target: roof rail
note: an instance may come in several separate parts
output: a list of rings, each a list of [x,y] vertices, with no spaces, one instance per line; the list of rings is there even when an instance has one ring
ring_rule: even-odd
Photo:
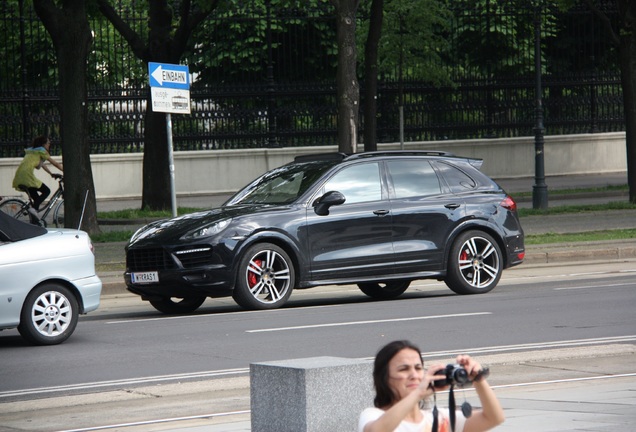
[[[374,151],[358,153],[350,155],[346,158],[347,160],[359,158],[378,156],[389,156],[393,155],[398,156],[406,156],[410,155],[417,156],[437,156],[456,157],[456,155],[452,153],[443,151],[427,150],[390,150],[386,151]]]
[[[296,156],[294,159],[295,162],[304,162],[326,160],[342,160],[348,157],[350,155],[340,152],[335,153],[320,153]]]

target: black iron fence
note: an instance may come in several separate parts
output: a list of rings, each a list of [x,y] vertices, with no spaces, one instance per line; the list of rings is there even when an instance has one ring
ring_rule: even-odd
[[[405,141],[527,136],[533,135],[536,113],[535,84],[539,76],[542,82],[545,134],[593,133],[625,130],[617,55],[599,19],[582,5],[563,13],[547,2],[524,0],[457,0],[453,4],[444,26],[435,26],[436,36],[419,44],[389,45],[388,50],[404,50],[401,63],[383,61],[378,88],[377,136],[379,142],[398,142],[400,127],[399,107],[403,106],[403,128]],[[193,75],[192,114],[172,116],[175,150],[187,150],[336,145],[337,131],[335,19],[329,2],[316,2],[313,8],[302,7],[310,2],[251,0],[223,3],[194,34],[195,42],[184,58]],[[28,1],[8,0],[0,4],[0,57],[0,157],[16,157],[35,134],[48,133],[54,140],[59,137],[59,121],[56,60],[51,41]],[[122,153],[142,151],[148,80],[146,65],[136,59],[122,38],[102,16],[91,18],[94,40],[89,67],[89,140],[93,153]],[[118,4],[125,20],[140,33],[147,32],[144,2],[119,0]],[[540,76],[535,70],[533,27],[540,23],[542,68]],[[393,40],[412,40],[419,34],[401,16],[400,27]],[[617,18],[613,0],[600,5],[612,20]],[[360,29],[364,29],[365,11],[362,5],[359,13]],[[396,29],[385,24],[385,34]],[[360,138],[365,124],[361,117]]]

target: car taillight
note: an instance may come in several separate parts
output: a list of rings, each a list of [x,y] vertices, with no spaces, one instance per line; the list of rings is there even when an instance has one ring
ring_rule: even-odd
[[[517,205],[513,198],[512,197],[507,195],[504,199],[500,204],[500,205],[508,210],[512,211],[516,211],[517,209]]]

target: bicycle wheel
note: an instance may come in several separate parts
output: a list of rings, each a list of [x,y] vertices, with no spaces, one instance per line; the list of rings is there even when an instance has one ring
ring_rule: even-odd
[[[0,210],[13,217],[26,223],[30,223],[30,217],[28,211],[28,204],[22,200],[16,199],[9,199],[0,203]]]
[[[59,228],[63,228],[65,223],[64,218],[64,200],[60,199],[56,206],[54,210],[53,216],[53,220],[55,224],[55,226]]]

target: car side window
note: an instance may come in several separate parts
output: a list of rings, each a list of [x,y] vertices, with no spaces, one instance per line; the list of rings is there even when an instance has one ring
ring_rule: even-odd
[[[339,191],[345,196],[346,200],[345,204],[374,201],[382,200],[379,163],[364,163],[345,168],[334,175],[324,186],[323,192],[335,191]]]
[[[396,198],[400,199],[428,195],[433,195],[441,193],[441,186],[437,175],[427,160],[396,160],[387,162],[388,171],[391,177]]]
[[[477,185],[474,179],[473,179],[460,169],[447,163],[440,162],[436,164],[437,169],[441,172],[453,193],[459,193],[469,191],[475,188]]]

